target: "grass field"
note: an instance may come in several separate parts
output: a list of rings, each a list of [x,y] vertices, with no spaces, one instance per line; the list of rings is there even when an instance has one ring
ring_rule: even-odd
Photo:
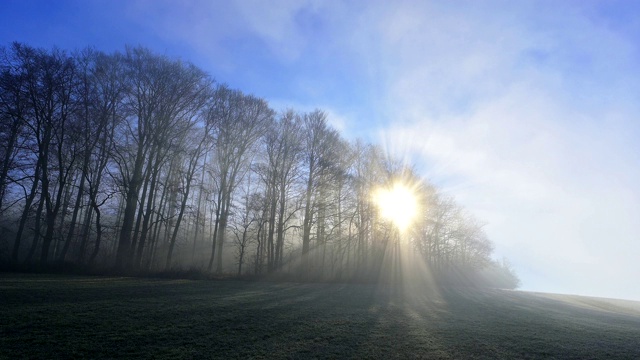
[[[513,359],[517,358],[640,359],[640,303],[581,297],[492,290],[438,290],[418,291],[407,286],[403,288],[366,285],[272,283],[264,282],[165,280],[13,274],[0,274],[0,358],[189,358],[354,358]]]

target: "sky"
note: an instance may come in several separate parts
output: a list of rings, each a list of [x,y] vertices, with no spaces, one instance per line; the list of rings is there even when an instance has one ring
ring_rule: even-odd
[[[640,300],[640,120],[640,1],[559,1],[367,1],[314,0],[234,1],[105,0],[51,1],[3,0],[0,12],[0,44],[5,46],[16,40],[37,47],[73,50],[91,46],[104,51],[122,50],[126,44],[144,46],[162,54],[192,62],[223,83],[266,99],[277,111],[290,107],[303,111],[321,108],[329,114],[329,122],[348,139],[362,138],[381,145],[390,153],[414,163],[422,175],[487,224],[484,231],[495,244],[495,256],[508,258],[521,278],[523,290],[564,293]]]

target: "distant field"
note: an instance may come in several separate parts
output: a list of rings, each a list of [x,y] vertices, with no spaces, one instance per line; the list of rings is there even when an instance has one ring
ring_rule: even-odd
[[[573,296],[548,295],[506,291],[417,290],[408,285],[403,288],[364,285],[308,284],[224,281],[152,280],[146,279],[5,274],[0,274],[0,358],[146,358],[161,359],[190,358],[351,358],[512,359],[517,358],[640,359],[640,303]]]

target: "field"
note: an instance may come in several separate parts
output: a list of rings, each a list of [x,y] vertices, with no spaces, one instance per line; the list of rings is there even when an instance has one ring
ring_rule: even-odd
[[[381,286],[350,284],[309,284],[227,281],[162,280],[106,277],[80,277],[0,273],[0,358],[12,359],[23,358],[189,358],[401,358],[468,359],[560,358],[567,359],[615,358],[626,359],[640,358],[640,303],[573,296],[536,294],[513,291],[454,289],[415,289],[410,286]]]

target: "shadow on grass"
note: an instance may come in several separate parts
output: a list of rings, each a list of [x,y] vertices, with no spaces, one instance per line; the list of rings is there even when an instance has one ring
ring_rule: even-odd
[[[424,288],[408,282],[402,285],[332,284],[310,284],[234,281],[207,281],[61,276],[0,273],[0,347],[7,358],[276,358],[574,358],[640,358],[640,317],[577,307],[563,300],[516,292],[459,288]]]

